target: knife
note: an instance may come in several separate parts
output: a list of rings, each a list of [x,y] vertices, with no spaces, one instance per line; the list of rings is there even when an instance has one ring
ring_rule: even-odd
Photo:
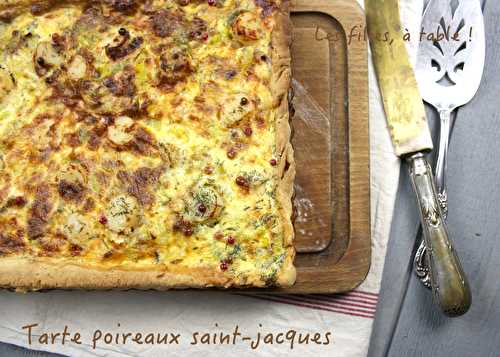
[[[445,315],[452,317],[463,315],[471,307],[471,292],[466,278],[456,253],[449,238],[447,229],[437,197],[434,177],[425,155],[434,149],[426,117],[423,103],[404,42],[398,0],[365,0],[368,31],[373,59],[387,119],[388,126],[395,151],[407,164],[419,209],[425,243],[428,248],[428,262],[433,299]]]

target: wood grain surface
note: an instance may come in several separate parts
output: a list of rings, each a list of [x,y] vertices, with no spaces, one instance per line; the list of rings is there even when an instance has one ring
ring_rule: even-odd
[[[307,236],[297,229],[297,281],[294,287],[287,289],[275,289],[271,292],[302,293],[336,293],[351,290],[363,281],[369,269],[371,249],[370,234],[370,198],[368,110],[367,47],[366,41],[353,41],[349,46],[346,36],[354,26],[363,27],[365,22],[364,13],[355,1],[347,0],[296,0],[292,3],[292,19],[295,37],[292,51],[294,78],[299,82],[330,117],[328,143],[324,142],[325,134],[313,139],[299,133],[304,129],[304,118],[296,118],[292,121],[295,131],[294,146],[298,156],[297,171],[297,183],[305,192],[304,196],[312,200],[329,227],[305,227],[304,231],[314,233]],[[312,149],[318,153],[316,158],[300,153]],[[324,150],[329,144],[331,149],[325,156]]]

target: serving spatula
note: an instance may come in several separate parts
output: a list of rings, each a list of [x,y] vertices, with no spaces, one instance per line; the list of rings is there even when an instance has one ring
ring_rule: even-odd
[[[416,69],[416,76],[423,100],[430,104],[438,111],[440,118],[440,131],[439,148],[435,170],[438,198],[445,220],[448,209],[448,199],[445,180],[446,172],[448,147],[454,121],[451,120],[451,114],[457,108],[469,102],[477,92],[481,81],[485,59],[485,34],[483,17],[480,0],[431,0],[425,10],[422,22],[422,29],[442,34],[440,41],[437,37],[434,41],[425,40],[420,42],[418,53]],[[422,241],[415,257],[414,264],[415,272],[425,286],[430,287],[429,269],[427,262],[425,243]]]
[[[388,124],[395,152],[409,165],[409,172],[418,203],[423,233],[428,252],[430,279],[434,299],[444,313],[449,316],[458,316],[463,314],[469,309],[471,302],[471,295],[468,283],[451,243],[438,199],[433,174],[425,156],[433,147],[422,99],[418,88],[413,69],[410,63],[403,39],[403,28],[400,20],[398,0],[365,0],[368,29],[373,58]]]

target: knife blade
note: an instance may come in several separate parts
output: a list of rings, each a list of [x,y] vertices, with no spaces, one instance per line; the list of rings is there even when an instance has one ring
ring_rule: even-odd
[[[394,0],[366,0],[367,24],[371,42],[372,53],[391,136],[396,153],[399,156],[424,150],[433,150],[433,144],[428,126],[423,103],[418,88],[414,73],[407,54],[401,27],[398,2]]]
[[[471,306],[471,295],[468,283],[456,253],[448,236],[448,232],[438,200],[433,174],[425,156],[433,147],[423,103],[404,42],[398,0],[365,0],[368,31],[373,58],[391,137],[396,154],[404,159],[408,165],[413,188],[416,195],[425,242],[429,250],[428,258],[430,278],[434,300],[445,314],[452,317],[464,314]]]

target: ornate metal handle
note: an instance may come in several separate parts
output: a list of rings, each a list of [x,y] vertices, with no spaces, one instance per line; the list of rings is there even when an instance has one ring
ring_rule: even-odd
[[[430,274],[430,282],[434,298],[436,302],[445,314],[452,317],[461,315],[468,311],[471,304],[471,292],[466,278],[454,249],[449,239],[446,226],[438,200],[433,176],[430,166],[422,153],[417,153],[407,158],[410,175],[420,209],[421,224],[427,251]]]
[[[440,205],[443,217],[445,221],[448,213],[448,202],[446,184],[446,178],[447,158],[451,127],[451,110],[439,110],[440,120],[440,136],[438,156],[435,170],[436,182],[436,186],[438,194],[438,201]],[[424,240],[422,240],[415,255],[414,262],[414,269],[417,276],[425,287],[430,288],[430,284],[429,269],[427,261],[427,251]]]

